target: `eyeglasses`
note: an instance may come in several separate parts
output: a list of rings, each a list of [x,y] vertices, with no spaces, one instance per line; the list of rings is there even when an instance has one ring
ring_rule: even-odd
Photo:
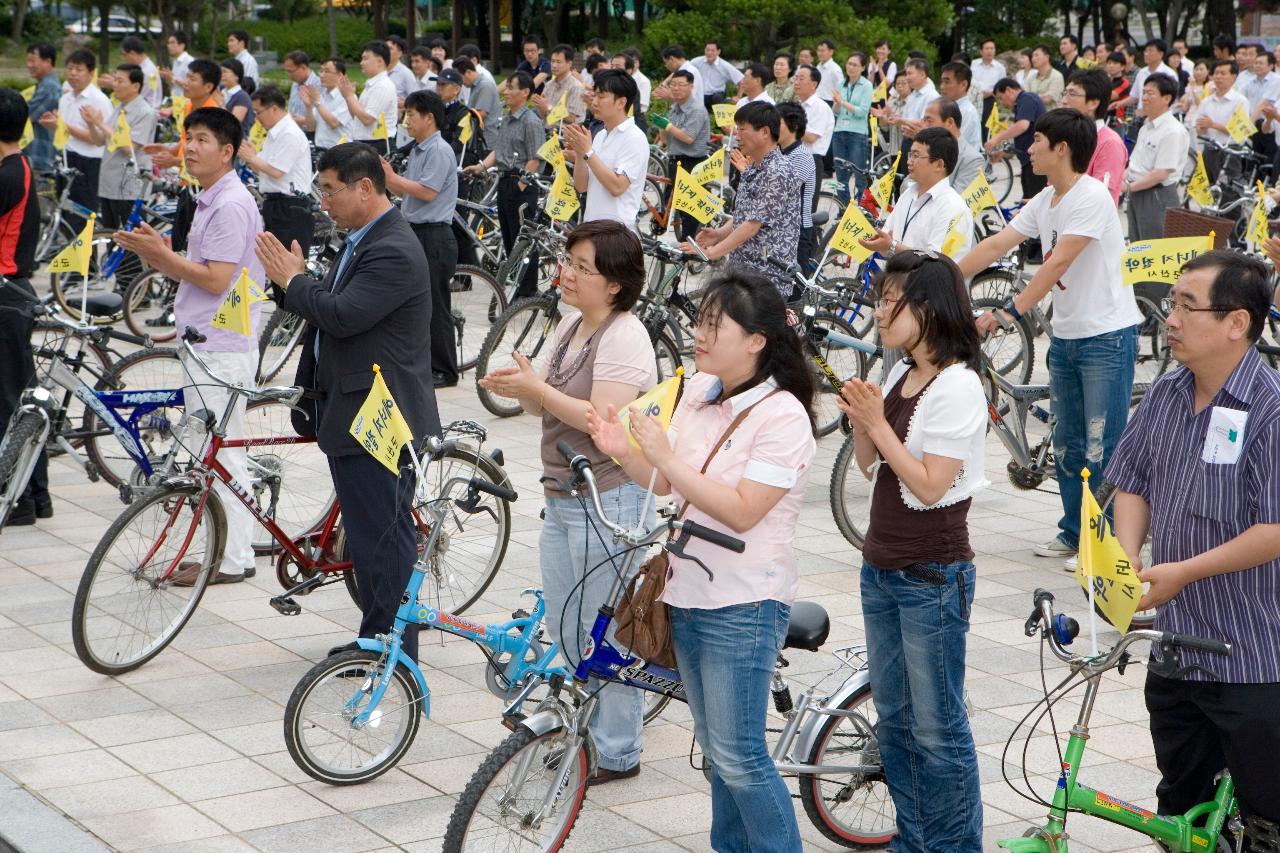
[[[1244,309],[1225,306],[1212,306],[1201,308],[1193,308],[1182,302],[1178,302],[1169,297],[1164,297],[1160,304],[1161,308],[1167,316],[1179,312],[1187,313],[1214,312],[1221,313]]]
[[[875,310],[884,310],[888,308],[892,305],[902,301],[902,297],[896,297],[892,298],[886,297],[880,297],[875,302]]]
[[[1068,88],[1063,90],[1063,97],[1082,98],[1086,97],[1085,93],[1081,90],[1070,88]]]
[[[560,265],[571,269],[577,274],[584,276],[591,276],[600,275],[599,271],[594,271],[589,269],[580,263],[573,261],[566,253],[561,253],[557,255],[557,260]]]
[[[918,153],[910,150],[907,155],[907,161],[920,160],[930,160],[934,159],[927,154]]]
[[[318,194],[322,201],[329,201],[336,195],[344,191],[352,186],[352,184],[345,184],[340,189],[329,191],[321,190]]]

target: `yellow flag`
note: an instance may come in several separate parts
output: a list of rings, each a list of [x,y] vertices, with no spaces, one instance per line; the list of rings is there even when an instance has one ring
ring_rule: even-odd
[[[393,475],[399,475],[398,466],[401,448],[413,442],[413,435],[385,382],[378,364],[373,364],[374,382],[366,399],[358,411],[349,431],[360,443],[368,453],[391,471]]]
[[[1005,129],[1008,125],[1008,123],[1001,114],[1001,107],[997,104],[993,104],[992,108],[985,125],[990,137],[996,135]]]
[[[349,141],[347,135],[344,130],[339,139],[337,144],[344,144]]]
[[[642,414],[658,418],[664,430],[669,428],[671,420],[681,395],[684,373],[683,367],[678,367],[674,376],[662,382],[627,406],[619,415],[619,421],[622,425],[632,446],[637,449],[641,448],[632,433],[630,425],[631,411],[634,408]]]
[[[1076,578],[1087,593],[1092,588],[1095,605],[1112,625],[1122,633],[1127,632],[1132,617],[1142,596],[1142,585],[1129,559],[1115,536],[1111,521],[1104,515],[1088,485],[1089,472],[1087,468],[1082,470],[1084,485],[1081,504],[1081,523]]]
[[[267,130],[260,120],[255,122],[249,134],[249,141],[255,151],[261,151],[267,137]],[[386,138],[385,118],[380,117],[381,126],[383,133],[382,137],[377,137],[377,129],[374,133],[375,138]]]
[[[1257,181],[1257,200],[1252,213],[1248,233],[1246,239],[1258,246],[1269,237],[1266,202],[1266,196],[1262,181]]]
[[[191,186],[198,186],[199,182],[192,176],[188,172],[185,164],[185,160],[180,162],[179,173],[179,179]]]
[[[628,107],[627,116],[634,119],[635,109],[634,102],[632,105]]]
[[[132,146],[131,129],[124,111],[125,110],[121,110],[118,115],[116,127],[107,143],[107,149],[110,151],[116,151],[122,149],[130,149]]]
[[[568,221],[578,209],[580,205],[579,197],[569,173],[562,163],[556,171],[556,175],[544,204],[544,208],[550,217],[558,221]]]
[[[968,238],[957,226],[962,217],[958,214],[950,222],[947,235],[941,247],[942,253],[955,260],[959,253],[966,248]]]
[[[187,102],[187,97],[180,95],[173,95],[171,99],[171,113],[173,117],[180,121],[184,118]]]
[[[723,200],[707,190],[684,169],[682,165],[678,165],[672,195],[672,206],[674,210],[687,213],[703,224],[709,224],[723,209]]]
[[[25,148],[30,145],[34,138],[34,131],[32,123],[29,118],[25,124],[24,129],[20,137],[19,144],[19,148]]]
[[[537,151],[538,157],[550,164],[557,173],[565,167],[565,160],[559,136],[553,133]]]
[[[1209,190],[1210,184],[1202,153],[1197,153],[1197,160],[1196,167],[1188,183],[1187,190],[1188,197],[1202,207],[1213,205],[1213,199]]]
[[[870,147],[871,155],[873,160],[878,138],[878,121],[877,116],[869,116]]]
[[[1095,60],[1091,60],[1083,57],[1077,57],[1076,62],[1076,67],[1079,69],[1089,70],[1097,67],[1099,63]]]
[[[52,141],[53,146],[60,150],[64,148],[69,140],[70,136],[68,128],[61,115],[59,113]]]
[[[149,88],[153,91],[157,91],[159,88],[159,75],[155,73],[149,80]]]
[[[883,210],[888,208],[892,199],[893,186],[896,173],[901,157],[901,150],[899,150],[890,169],[872,185],[872,192],[877,205]]]
[[[694,166],[689,173],[691,177],[701,185],[705,185],[711,181],[723,181],[727,146],[719,149],[704,160]]]
[[[983,171],[979,170],[978,174],[963,192],[963,196],[972,214],[976,216],[984,209],[999,206]]]
[[[474,134],[472,115],[468,110],[459,126],[459,133],[458,140],[464,145],[470,142]]]
[[[874,90],[871,99],[873,103],[887,100],[887,78],[882,76],[880,82]]]
[[[730,130],[734,125],[737,106],[735,103],[719,103],[712,106],[714,119],[718,127],[725,130]]]
[[[372,133],[372,138],[384,140],[388,139],[388,132],[385,113],[380,113],[377,120],[375,127]]]
[[[1257,133],[1257,128],[1255,124],[1250,118],[1243,105],[1239,105],[1226,124],[1227,130],[1234,142],[1240,143],[1248,139]]]
[[[92,241],[96,216],[91,213],[80,234],[51,260],[48,267],[49,273],[78,273],[84,278],[88,277],[92,247]]]
[[[1167,238],[1135,242],[1128,245],[1122,259],[1123,283],[1127,286],[1143,282],[1159,282],[1171,285],[1176,282],[1184,265],[1193,258],[1213,249],[1215,233],[1211,232],[1206,236]]]
[[[548,113],[545,120],[546,126],[551,126],[563,121],[568,116],[567,103],[567,89],[562,95],[560,100]]]
[[[21,94],[24,100],[30,101],[34,95],[36,87],[35,85],[31,85],[22,90]]]
[[[247,269],[242,267],[242,271],[229,291],[224,301],[212,318],[211,327],[223,329],[247,336],[252,335],[252,324],[250,306],[255,303],[265,301],[267,298],[258,285],[249,277]]]
[[[831,248],[848,256],[859,265],[873,254],[873,250],[866,248],[859,243],[860,239],[872,237],[876,233],[875,229],[863,213],[856,201],[852,200],[847,205],[830,243]]]

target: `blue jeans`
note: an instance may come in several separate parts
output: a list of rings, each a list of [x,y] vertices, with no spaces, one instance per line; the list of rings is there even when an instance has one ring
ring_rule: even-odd
[[[852,175],[855,185],[854,199],[860,199],[868,184],[867,170],[869,169],[870,147],[870,136],[849,131],[836,131],[832,138],[832,151],[834,156],[850,161],[863,171],[857,172],[846,167],[836,167],[836,174],[840,183],[838,195],[842,203],[846,203],[850,200],[849,183]]]
[[[898,571],[882,570],[863,562],[860,585],[873,700],[878,717],[876,731],[887,783],[896,808],[898,834],[889,848],[897,853],[981,853],[982,807],[976,753],[963,699],[966,638],[977,573],[972,562],[927,564],[942,575],[945,582],[938,585]]]
[[[1079,542],[1082,487],[1081,470],[1087,465],[1091,473],[1090,483],[1095,492],[1101,485],[1103,471],[1126,426],[1131,397],[1138,342],[1135,326],[1090,337],[1077,339],[1051,338],[1047,360],[1051,393],[1051,406],[1055,419],[1052,437],[1063,515],[1058,525],[1061,540],[1074,546]]]
[[[539,539],[540,563],[546,607],[546,629],[560,645],[561,653],[571,669],[579,663],[599,607],[605,603],[624,561],[620,556],[611,564],[606,558],[619,552],[610,533],[589,524],[587,512],[575,498],[546,498],[545,518]],[[603,687],[590,727],[599,753],[598,766],[610,770],[628,770],[639,763],[642,746],[643,698],[642,691],[616,683]],[[629,528],[636,527],[645,501],[646,491],[630,481],[600,494],[608,519]],[[651,503],[646,527],[657,523]],[[585,572],[591,572],[586,582],[579,586]],[[614,642],[613,625],[606,637]]]
[[[773,599],[715,609],[670,608],[673,639],[679,669],[695,726],[695,736],[710,764],[713,817],[709,843],[717,853],[792,853],[802,848],[790,792],[776,770],[765,743],[765,725],[771,675],[786,634],[791,608]]]

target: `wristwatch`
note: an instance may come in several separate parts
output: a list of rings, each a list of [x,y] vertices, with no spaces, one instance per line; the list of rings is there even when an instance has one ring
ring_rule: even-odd
[[[590,149],[582,155],[583,162],[588,162],[595,153],[593,148]]]

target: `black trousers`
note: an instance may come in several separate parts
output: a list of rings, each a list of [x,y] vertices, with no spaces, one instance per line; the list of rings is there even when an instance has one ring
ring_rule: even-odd
[[[0,438],[4,434],[14,413],[19,406],[22,393],[32,382],[35,372],[31,340],[34,325],[32,303],[11,289],[20,289],[34,296],[34,292],[27,279],[11,279],[11,284],[0,289]],[[45,505],[49,503],[47,464],[46,454],[42,451],[27,489],[14,509],[13,515],[24,515],[33,510],[35,504]]]
[[[510,252],[519,234],[520,228],[520,212],[522,204],[530,214],[536,209],[538,202],[537,190],[533,187],[519,188],[519,180],[514,176],[503,175],[499,180],[497,195],[497,207],[504,248]],[[537,294],[538,272],[540,260],[536,251],[531,253],[528,265],[514,295],[517,299]]]
[[[981,116],[983,124],[981,138],[984,143],[988,140],[990,134],[986,126],[988,120],[991,112],[995,105],[995,101],[994,96],[983,97]]]
[[[826,176],[831,175],[835,172],[833,147],[829,140],[827,151],[821,158],[823,168],[819,171],[818,180],[819,187]],[[832,111],[834,116],[835,110],[834,101],[823,101]]]
[[[70,199],[96,213],[99,208],[99,196],[98,192],[101,158],[91,158],[67,150],[66,155],[67,165],[81,172],[71,184]],[[84,220],[73,214],[68,214],[68,221],[78,229],[83,227]]]
[[[1032,169],[1029,158],[1024,158],[1019,155],[1021,166],[1021,173],[1020,180],[1024,201],[1028,202],[1048,185],[1047,177],[1035,174]]]
[[[683,166],[686,171],[690,171],[694,166],[707,158],[690,155],[673,155],[669,160],[669,173],[672,183],[665,186],[665,205],[669,208],[671,204],[675,178],[678,166]],[[701,226],[696,218],[686,212],[680,212],[675,215],[679,226],[678,236],[682,239],[692,239],[697,233]],[[675,224],[669,220],[668,225]]]
[[[435,374],[450,383],[456,383],[459,377],[457,358],[456,332],[453,320],[450,285],[456,271],[458,250],[451,223],[424,223],[411,225],[422,246],[427,258],[432,298],[430,333],[431,368]]]
[[[305,258],[310,248],[314,235],[314,218],[308,202],[304,199],[284,193],[268,193],[264,195],[261,209],[265,230],[278,238],[286,248],[291,248],[293,242],[297,241]]]
[[[113,231],[125,229],[134,204],[133,200],[124,200],[100,198],[100,222],[104,227]],[[116,288],[123,295],[125,289],[141,274],[143,267],[141,260],[134,254],[128,253],[123,258],[116,272]]]
[[[358,637],[371,638],[390,629],[416,560],[416,533],[411,511],[415,477],[410,468],[402,468],[398,478],[371,456],[362,452],[355,455],[331,456],[328,461],[340,506],[348,550],[352,559],[363,612]],[[416,661],[418,657],[418,626],[407,626],[403,639],[404,651]]]
[[[723,91],[703,95],[703,103],[704,107],[709,114],[712,113],[712,107],[717,104],[724,103],[726,99],[725,93]],[[714,116],[712,116],[713,128],[714,126]]]
[[[1226,767],[1232,774],[1242,815],[1280,822],[1280,773],[1276,770],[1280,751],[1280,684],[1235,684],[1167,679],[1149,672],[1145,685],[1145,696],[1157,764],[1162,776],[1156,790],[1161,814],[1180,814],[1213,796],[1214,776]]]

